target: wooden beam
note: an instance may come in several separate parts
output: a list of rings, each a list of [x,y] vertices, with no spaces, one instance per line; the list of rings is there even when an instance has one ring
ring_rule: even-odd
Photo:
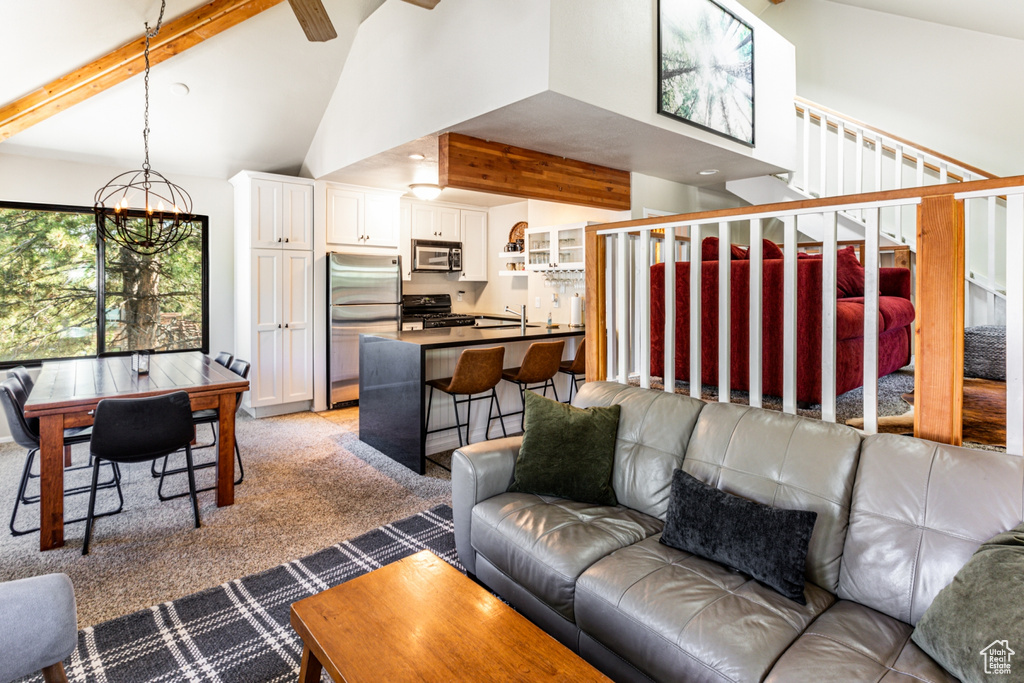
[[[35,91],[0,108],[0,142],[143,71],[145,36],[141,36],[90,63],[57,79]],[[158,35],[150,41],[150,63],[155,65],[198,44],[211,37],[283,1],[279,0],[213,0],[213,1],[163,25]]]
[[[594,232],[586,232],[585,237],[585,292],[586,310],[585,325],[587,345],[586,354],[586,382],[605,380],[607,376],[606,286],[605,277],[606,240]]]
[[[443,187],[452,187],[512,196],[575,204],[613,210],[630,210],[630,174],[627,172],[490,141],[483,140],[456,133],[444,133],[439,138],[439,184]]]
[[[325,42],[336,38],[337,34],[324,6],[320,0],[289,0],[290,5],[308,40],[315,42]]]
[[[964,307],[964,205],[951,194],[924,198],[917,211],[917,245],[915,342],[915,399],[914,434],[920,438],[956,445],[962,444]]]

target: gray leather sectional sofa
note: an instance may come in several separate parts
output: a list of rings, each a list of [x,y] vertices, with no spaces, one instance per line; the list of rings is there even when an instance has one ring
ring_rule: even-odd
[[[914,624],[983,540],[1019,524],[1024,518],[1024,458],[954,447],[889,434],[866,437],[849,427],[731,404],[707,404],[687,397],[604,382],[587,384],[573,403],[579,406],[621,405],[613,478],[618,507],[604,507],[524,493],[507,493],[522,437],[487,441],[459,449],[453,457],[453,501],[457,549],[465,567],[535,623],[618,681],[834,681],[935,682],[956,680],[909,640]],[[660,544],[673,470],[681,468],[698,479],[734,494],[779,507],[815,510],[818,514],[806,562],[806,606],[801,606],[735,570]]]

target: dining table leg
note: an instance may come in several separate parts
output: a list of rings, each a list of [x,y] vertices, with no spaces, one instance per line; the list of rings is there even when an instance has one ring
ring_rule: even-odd
[[[64,546],[64,524],[63,520],[64,504],[64,450],[63,446],[64,414],[40,416],[40,549],[44,551]]]
[[[221,393],[219,399],[217,491],[217,506],[222,507],[232,505],[234,501],[234,456],[236,397],[235,393]]]

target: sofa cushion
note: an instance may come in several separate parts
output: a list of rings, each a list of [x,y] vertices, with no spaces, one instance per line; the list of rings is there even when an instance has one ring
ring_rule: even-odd
[[[471,539],[474,549],[498,569],[572,622],[574,618],[573,604],[576,580],[583,571],[596,561],[615,550],[635,543],[659,532],[663,526],[660,520],[624,507],[598,506],[568,500],[522,493],[505,493],[482,502],[473,507]]]
[[[859,297],[864,295],[865,279],[865,270],[855,252],[854,247],[849,246],[838,250],[836,257],[836,273],[838,296],[845,297]]]
[[[620,410],[618,405],[580,409],[527,391],[524,395],[525,426],[523,440],[516,462],[514,480],[508,491],[549,495],[601,505],[616,505],[616,498],[610,482]]]
[[[576,619],[581,629],[655,680],[716,681],[757,681],[762,679],[778,657],[835,598],[813,584],[806,587],[807,606],[801,606],[741,573],[705,559],[668,547],[652,537],[600,560],[582,574],[577,584]]]
[[[849,509],[861,440],[859,433],[847,426],[734,404],[715,403],[707,405],[700,414],[683,465],[684,470],[698,479],[730,493],[775,507],[815,511],[818,515],[807,554],[807,580],[831,592],[836,590],[849,516]]]
[[[915,316],[915,310],[913,304],[909,299],[893,296],[879,296],[879,333],[895,328],[904,327],[913,323]],[[837,304],[856,304],[864,307],[864,297],[850,297],[838,300]],[[837,328],[837,339],[849,339],[863,336],[863,322],[862,317],[855,335],[844,336]],[[837,327],[841,326],[842,322],[837,321]]]
[[[864,338],[864,310],[863,299],[853,299],[838,299],[836,303],[836,341]],[[884,317],[880,309],[877,321],[879,334],[884,331]]]
[[[729,494],[696,479],[682,470],[674,472],[668,515],[661,542],[672,547],[716,561],[745,573],[800,604],[807,604],[803,593],[805,584],[804,571],[808,546],[817,514],[811,511],[775,508]]]
[[[942,588],[946,587],[983,541],[1002,531],[1019,525],[1024,517],[1021,498],[1024,493],[1024,457],[960,448],[902,436],[882,434],[864,438],[838,587],[838,597],[857,602],[914,626]]]
[[[1021,647],[1024,643],[1024,624],[1020,599],[1024,592],[1024,524],[987,540],[957,574],[951,584],[942,589],[919,621],[913,633],[913,640],[947,669],[964,680],[983,680],[986,667],[1006,675],[1012,672],[987,659],[996,656],[994,650]],[[999,663],[1012,666],[1013,660]]]
[[[702,241],[701,250],[701,261],[711,261],[718,260],[719,241],[719,237],[707,237]],[[730,260],[742,260],[747,258],[746,250],[739,245],[730,244]]]
[[[612,476],[612,485],[619,504],[664,520],[668,504],[672,473],[680,467],[699,413],[705,404],[701,401],[677,394],[647,390],[611,382],[589,382],[582,387],[572,403],[579,407],[620,405],[620,414]]]
[[[911,626],[876,611],[849,601],[839,601],[818,617],[777,662],[766,679],[766,683],[818,683],[822,681],[874,681],[880,683],[955,683],[956,679],[947,673],[910,640]]]

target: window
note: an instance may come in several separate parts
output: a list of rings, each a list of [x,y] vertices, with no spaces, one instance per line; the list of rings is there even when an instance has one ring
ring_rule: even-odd
[[[124,353],[147,348],[154,351],[191,350],[208,351],[208,296],[207,217],[200,216],[191,236],[167,252],[148,257],[98,239],[92,208],[0,202],[0,367],[53,359]]]

